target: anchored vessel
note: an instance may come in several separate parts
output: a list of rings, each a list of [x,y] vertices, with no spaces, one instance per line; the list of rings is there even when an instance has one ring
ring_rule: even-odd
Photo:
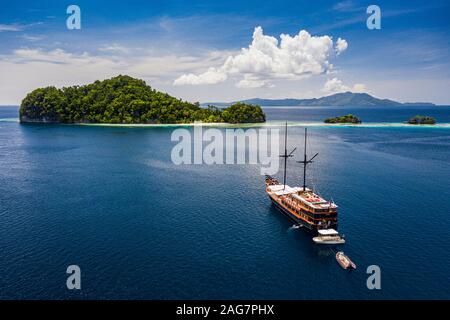
[[[333,245],[340,244],[344,244],[345,240],[336,230],[332,229],[319,229],[318,232],[319,235],[313,238],[313,241],[317,244],[335,244]]]
[[[284,179],[282,184],[276,179],[270,176],[266,176],[266,191],[275,207],[305,229],[316,235],[314,242],[321,244],[341,244],[346,241],[337,233],[338,220],[337,205],[332,201],[327,201],[306,186],[306,168],[318,154],[317,152],[312,158],[308,160],[306,151],[307,139],[307,130],[305,127],[305,136],[304,155],[303,160],[298,162],[303,164],[303,187],[291,187],[286,185],[287,159],[293,156],[295,149],[288,154],[286,145],[287,141],[287,124],[286,122],[285,137],[285,147],[284,154],[279,156],[284,158]]]

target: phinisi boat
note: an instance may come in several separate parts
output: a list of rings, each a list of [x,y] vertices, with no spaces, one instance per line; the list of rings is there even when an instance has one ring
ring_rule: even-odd
[[[284,178],[282,184],[276,179],[270,176],[266,176],[266,191],[275,207],[305,229],[318,236],[316,243],[325,244],[340,244],[345,242],[337,232],[338,220],[337,205],[332,201],[327,201],[306,186],[306,168],[318,154],[317,152],[312,158],[308,159],[306,151],[307,141],[307,130],[305,127],[304,150],[303,160],[298,162],[303,164],[303,187],[293,187],[286,185],[287,163],[287,159],[293,156],[295,149],[288,154],[287,149],[287,124],[286,122],[285,137],[285,144],[284,153],[280,157],[284,158]]]

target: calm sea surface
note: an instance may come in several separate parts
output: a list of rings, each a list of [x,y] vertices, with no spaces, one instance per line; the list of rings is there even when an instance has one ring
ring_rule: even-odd
[[[0,298],[167,299],[417,299],[450,298],[450,128],[368,127],[310,127],[310,153],[320,152],[310,169],[309,182],[326,198],[332,197],[340,209],[340,231],[347,236],[347,243],[342,248],[359,267],[355,272],[343,271],[335,260],[332,250],[314,245],[310,236],[300,229],[294,229],[291,222],[272,207],[264,191],[264,180],[258,165],[173,165],[170,156],[174,143],[170,139],[173,128],[132,128],[114,127],[21,125],[12,119],[17,117],[17,107],[0,107]],[[366,122],[401,122],[416,114],[432,115],[441,123],[450,123],[450,107],[372,108],[315,108],[264,108],[269,120],[322,121],[325,117],[353,113]],[[82,291],[66,290],[66,267],[72,264],[80,265]],[[381,290],[368,290],[366,269],[370,264],[381,267]],[[300,185],[301,173],[297,155],[290,163],[288,184]],[[301,146],[303,127],[289,127],[289,147]]]

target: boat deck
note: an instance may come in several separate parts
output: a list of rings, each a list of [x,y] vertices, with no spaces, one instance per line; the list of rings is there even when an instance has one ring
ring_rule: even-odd
[[[291,187],[287,185],[285,186],[281,184],[275,184],[273,185],[268,185],[267,188],[268,192],[280,197],[286,198],[290,201],[295,200],[303,203],[315,209],[334,209],[338,206],[329,201],[327,201],[318,195],[308,188],[303,189],[302,187]]]

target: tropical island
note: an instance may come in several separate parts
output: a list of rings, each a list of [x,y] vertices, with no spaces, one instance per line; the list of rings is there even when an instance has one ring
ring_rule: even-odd
[[[348,114],[348,115],[331,118],[328,118],[323,121],[326,123],[330,123],[335,124],[333,123],[350,124],[360,124],[361,122],[361,120],[357,117],[351,114]]]
[[[436,122],[435,118],[428,116],[416,115],[408,120],[407,122],[408,124],[419,125],[425,124],[429,125],[432,124],[436,124]]]
[[[33,90],[22,101],[19,112],[20,123],[100,123],[123,124],[173,124],[192,123],[197,121],[211,123],[252,123],[265,122],[265,115],[260,106],[246,103],[236,103],[226,108],[222,109],[210,105],[206,108],[200,107],[199,103],[192,103],[173,97],[168,94],[153,89],[142,80],[124,75],[120,75],[112,78],[81,86],[73,86],[60,89],[52,86]]]

